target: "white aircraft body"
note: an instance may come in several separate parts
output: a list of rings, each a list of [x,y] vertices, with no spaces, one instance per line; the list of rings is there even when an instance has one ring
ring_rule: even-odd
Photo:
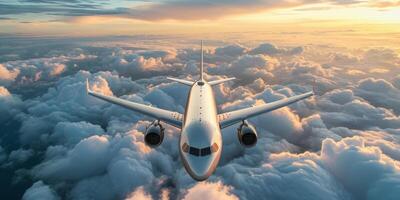
[[[246,119],[278,109],[314,95],[312,91],[302,94],[262,105],[255,106],[224,113],[218,113],[217,107],[212,87],[213,86],[235,79],[231,78],[207,82],[203,76],[203,45],[201,44],[200,78],[196,81],[192,81],[173,78],[166,78],[168,79],[189,86],[190,90],[187,101],[185,111],[183,114],[133,102],[116,97],[104,95],[90,90],[89,85],[87,80],[87,93],[93,96],[109,102],[143,114],[151,117],[155,119],[146,129],[145,134],[145,143],[152,147],[156,147],[162,143],[164,135],[164,129],[160,122],[164,122],[181,129],[179,148],[181,159],[186,170],[191,177],[198,181],[202,181],[208,178],[215,170],[220,159],[223,145],[222,142],[221,129],[241,122],[237,131],[237,135],[240,143],[246,147],[250,147],[256,144],[257,140],[257,133],[255,128],[246,121]]]

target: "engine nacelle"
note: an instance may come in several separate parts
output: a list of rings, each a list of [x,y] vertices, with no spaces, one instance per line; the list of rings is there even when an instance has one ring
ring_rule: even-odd
[[[250,124],[246,121],[243,121],[243,122],[239,127],[237,130],[237,134],[239,141],[243,146],[248,147],[254,146],[257,142],[257,133],[255,127]]]
[[[160,121],[153,121],[146,129],[144,139],[146,144],[152,147],[154,147],[158,146],[162,143],[164,136],[164,129],[160,123],[158,122]]]

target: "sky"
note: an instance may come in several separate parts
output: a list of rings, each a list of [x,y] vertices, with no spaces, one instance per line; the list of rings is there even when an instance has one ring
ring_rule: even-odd
[[[400,4],[398,0],[374,0],[370,1],[358,0],[280,0],[276,1],[266,0],[234,0],[210,1],[206,0],[188,1],[174,0],[146,1],[124,0],[120,1],[112,0],[95,1],[91,0],[75,0],[71,1],[55,0],[14,0],[8,1],[0,0],[0,29],[1,33],[20,34],[76,36],[151,34],[200,34],[212,32],[216,33],[246,31],[283,31],[287,32],[300,31],[310,31],[342,29],[351,29],[355,31],[365,31],[377,33],[399,33]]]
[[[400,56],[400,1],[322,0],[243,1],[239,0],[213,1],[150,1],[36,0],[0,1],[0,199],[70,199],[74,200],[89,199],[186,199],[260,199],[397,200],[400,195]],[[214,174],[205,182],[196,182],[187,174],[180,161],[178,148],[179,130],[166,124],[164,142],[155,149],[144,144],[145,127],[154,119],[85,95],[87,78],[92,90],[132,101],[183,113],[189,87],[166,80],[166,76],[196,81],[199,73],[200,40],[204,40],[204,60],[206,80],[216,80],[236,76],[235,81],[213,87],[219,112],[223,112],[274,101],[303,93],[315,89],[315,96],[287,107],[250,119],[249,123],[257,127],[258,143],[249,149],[241,145],[236,134],[239,123],[222,130],[223,143],[221,160]]]

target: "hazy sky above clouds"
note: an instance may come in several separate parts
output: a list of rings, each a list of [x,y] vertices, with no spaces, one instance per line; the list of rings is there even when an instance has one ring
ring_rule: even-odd
[[[237,32],[287,32],[344,31],[352,30],[352,33],[343,33],[348,37],[362,33],[375,34],[376,37],[399,37],[400,2],[396,0],[283,0],[224,0],[220,1],[194,0],[185,1],[181,0],[138,1],[132,0],[125,0],[121,1],[111,0],[94,1],[90,0],[75,0],[71,1],[57,0],[13,0],[9,1],[0,0],[0,32],[15,34],[52,35],[77,36],[151,34],[186,34],[191,35],[195,34]]]

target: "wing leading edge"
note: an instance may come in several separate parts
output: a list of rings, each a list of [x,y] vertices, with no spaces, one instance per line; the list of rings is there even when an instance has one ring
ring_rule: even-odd
[[[112,96],[109,96],[98,93],[90,90],[88,81],[86,81],[86,90],[89,95],[93,96],[108,102],[119,105],[126,108],[143,114],[154,118],[174,126],[178,128],[182,127],[183,116],[179,113],[166,110],[137,103],[126,100]]]
[[[291,104],[309,97],[313,95],[313,91],[291,97],[283,99],[273,102],[262,105],[246,108],[233,111],[224,113],[218,115],[219,122],[221,128],[225,128],[243,120],[262,114],[268,112],[272,111]]]

